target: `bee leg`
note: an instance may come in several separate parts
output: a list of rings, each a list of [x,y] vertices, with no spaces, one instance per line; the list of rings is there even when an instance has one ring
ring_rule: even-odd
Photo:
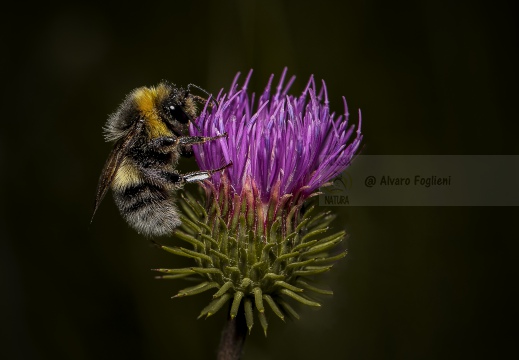
[[[232,161],[227,164],[217,169],[213,169],[204,171],[198,171],[185,174],[179,174],[181,184],[182,183],[186,183],[197,182],[205,180],[211,177],[211,175],[217,172],[219,172],[232,165]]]
[[[198,182],[210,178],[212,174],[223,170],[228,167],[232,165],[232,161],[227,164],[217,169],[213,169],[209,170],[192,172],[185,174],[179,174],[175,172],[165,171],[158,171],[155,169],[141,169],[147,178],[151,180],[156,179],[160,179],[165,182],[173,185],[173,188],[177,188],[180,187],[186,183]]]
[[[171,151],[171,149],[177,146],[177,142],[179,138],[173,137],[157,137],[150,141],[149,146],[152,149],[156,151],[162,152],[166,152]]]
[[[192,147],[193,144],[199,144],[214,140],[225,137],[227,137],[227,133],[225,133],[220,135],[212,137],[193,136],[185,137],[179,137],[179,141],[181,152],[181,156],[189,158],[189,157],[193,156],[193,152]]]
[[[210,141],[225,137],[227,137],[227,133],[226,133],[213,137],[193,136],[169,137],[159,137],[155,138],[149,143],[149,147],[156,151],[162,152],[166,152],[171,151],[172,148],[179,146],[183,155],[188,156],[186,157],[192,156],[192,152],[191,145],[196,144],[201,144]]]
[[[187,136],[179,137],[178,140],[178,144],[182,146],[187,146],[196,144],[200,144],[221,138],[228,137],[227,133],[223,133],[223,134],[212,137],[194,136]]]

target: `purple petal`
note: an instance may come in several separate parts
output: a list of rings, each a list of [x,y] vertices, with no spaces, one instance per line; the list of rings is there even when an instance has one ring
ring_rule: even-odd
[[[241,193],[245,181],[249,178],[254,181],[261,195],[262,201],[267,202],[276,183],[280,182],[280,196],[287,194],[296,194],[305,186],[304,194],[308,196],[320,186],[335,177],[347,167],[358,149],[362,139],[360,109],[359,113],[359,125],[354,139],[350,140],[354,131],[354,126],[348,126],[349,115],[346,100],[343,96],[345,115],[330,114],[328,93],[324,80],[318,92],[312,75],[299,98],[287,94],[296,77],[292,76],[285,85],[287,70],[285,67],[272,97],[271,92],[274,75],[270,77],[264,91],[255,103],[255,94],[248,95],[247,89],[253,70],[248,73],[242,88],[238,90],[239,72],[235,77],[227,95],[222,90],[217,97],[220,105],[217,109],[205,106],[196,122],[201,129],[203,136],[214,136],[227,131],[228,138],[209,142],[195,146],[195,157],[201,169],[206,170],[217,168],[232,160],[233,166],[225,171],[235,193]],[[220,174],[214,174],[210,180],[217,188],[220,183]],[[197,132],[195,127],[191,125],[190,130],[194,136]]]

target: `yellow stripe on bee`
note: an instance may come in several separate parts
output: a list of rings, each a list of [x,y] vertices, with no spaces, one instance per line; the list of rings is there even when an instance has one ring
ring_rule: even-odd
[[[149,138],[155,138],[165,136],[172,136],[171,132],[160,118],[158,110],[159,104],[170,94],[170,90],[163,84],[160,84],[156,87],[143,87],[136,90],[133,95],[139,111],[145,120]]]
[[[142,180],[140,172],[137,168],[126,159],[125,158],[122,162],[115,175],[111,186],[114,191],[121,191],[129,187],[140,184]]]

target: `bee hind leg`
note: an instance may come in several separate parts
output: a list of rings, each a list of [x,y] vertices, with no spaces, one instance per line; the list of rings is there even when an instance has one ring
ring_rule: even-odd
[[[214,169],[202,171],[198,171],[185,174],[179,174],[180,178],[180,182],[183,183],[199,182],[207,179],[211,177],[213,173],[219,172],[232,165],[232,161],[227,164],[217,169]]]

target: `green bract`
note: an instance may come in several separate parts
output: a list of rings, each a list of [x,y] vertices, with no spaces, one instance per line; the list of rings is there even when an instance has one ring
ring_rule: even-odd
[[[201,311],[200,316],[211,316],[230,302],[230,317],[235,318],[239,311],[244,311],[249,332],[253,325],[255,311],[266,334],[268,324],[265,312],[266,307],[283,320],[287,317],[300,318],[290,303],[299,303],[317,308],[321,305],[314,296],[318,294],[331,296],[331,292],[312,285],[314,277],[331,269],[334,262],[344,257],[346,252],[332,252],[345,237],[344,231],[328,235],[329,225],[335,216],[328,213],[314,214],[315,207],[304,209],[305,203],[290,195],[278,199],[274,193],[267,205],[257,200],[255,186],[251,180],[240,195],[229,196],[229,184],[223,176],[219,192],[209,183],[205,184],[207,198],[204,206],[187,192],[183,194],[181,204],[186,215],[182,217],[182,227],[175,234],[186,243],[186,247],[175,247],[161,246],[161,248],[176,255],[192,258],[195,263],[193,267],[176,269],[155,269],[165,274],[160,278],[173,279],[190,277],[197,279],[200,283],[179,291],[175,297],[195,295],[209,290],[213,290],[213,300]]]

